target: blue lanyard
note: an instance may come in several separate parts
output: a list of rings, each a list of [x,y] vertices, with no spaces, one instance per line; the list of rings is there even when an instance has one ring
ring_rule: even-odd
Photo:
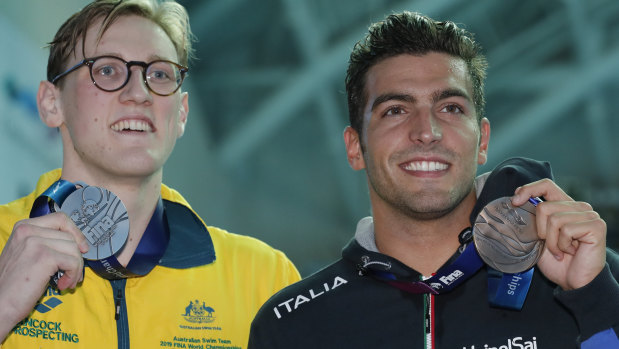
[[[473,243],[469,243],[464,249],[460,256],[451,264],[443,267],[435,274],[431,277],[427,279],[419,281],[398,280],[395,274],[390,272],[375,270],[368,270],[374,277],[395,287],[411,293],[429,293],[438,295],[452,290],[478,271],[484,265],[481,259],[477,254]]]
[[[118,261],[116,257],[122,250],[118,251],[116,254],[100,260],[85,260],[88,266],[101,277],[108,279],[118,279],[130,277],[142,276],[148,274],[158,263],[167,248],[169,241],[170,235],[162,199],[159,197],[155,210],[143,235],[127,267],[123,267]],[[30,218],[41,216],[54,212],[54,204],[61,206],[66,197],[78,188],[72,183],[62,179],[57,181],[40,195],[34,202],[30,214]]]
[[[472,242],[465,244],[460,255],[454,262],[441,268],[430,278],[420,281],[400,280],[395,274],[385,271],[364,268],[363,272],[367,272],[375,278],[388,284],[410,293],[420,294],[427,293],[438,295],[451,291],[478,272],[484,264],[477,252]],[[489,272],[488,281],[488,301],[492,306],[516,310],[520,310],[523,305],[531,283],[534,267],[522,273],[512,274],[502,273],[488,267]]]

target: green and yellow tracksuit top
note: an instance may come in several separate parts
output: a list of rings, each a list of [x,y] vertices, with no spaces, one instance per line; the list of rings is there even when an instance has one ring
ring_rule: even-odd
[[[31,313],[11,331],[2,344],[2,349],[27,348],[184,348],[224,349],[246,348],[251,321],[262,304],[278,290],[300,279],[299,273],[289,259],[281,252],[254,238],[233,234],[218,228],[207,226],[177,191],[162,184],[161,192],[170,232],[170,242],[158,265],[146,276],[117,280],[103,279],[86,266],[83,282],[75,289],[58,292],[51,288],[47,289]],[[41,176],[34,192],[27,196],[0,207],[0,248],[4,247],[16,222],[28,218],[34,200],[60,177],[61,171],[55,170]]]

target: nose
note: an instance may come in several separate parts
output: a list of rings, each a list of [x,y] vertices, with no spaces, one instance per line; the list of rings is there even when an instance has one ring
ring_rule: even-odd
[[[442,128],[440,122],[430,109],[423,110],[419,110],[413,115],[411,117],[409,121],[409,138],[413,143],[424,144],[430,144],[438,142],[442,139]]]
[[[122,90],[121,97],[121,101],[133,101],[137,103],[141,103],[148,102],[152,101],[152,96],[149,89],[145,82],[143,71],[144,68],[138,66],[130,67],[129,74],[129,79],[126,84]]]

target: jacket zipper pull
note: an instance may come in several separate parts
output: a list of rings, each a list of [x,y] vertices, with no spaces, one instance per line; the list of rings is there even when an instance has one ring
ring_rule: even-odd
[[[120,315],[121,306],[122,292],[119,288],[117,291],[117,295],[115,299],[115,320],[118,320]]]

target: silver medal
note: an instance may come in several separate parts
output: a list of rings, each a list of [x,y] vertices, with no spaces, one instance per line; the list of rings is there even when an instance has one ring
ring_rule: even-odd
[[[543,251],[544,241],[538,238],[535,220],[535,207],[530,201],[518,207],[513,206],[509,197],[504,197],[495,200],[486,205],[477,217],[473,230],[474,242],[479,255],[486,264],[495,269],[505,273],[518,273],[528,270],[536,264]]]
[[[70,194],[62,204],[60,210],[68,215],[85,236],[90,248],[88,252],[84,253],[83,257],[90,260],[100,260],[115,254],[123,247],[128,237],[129,229],[129,222],[126,207],[118,197],[107,189],[93,186],[83,186]]]

